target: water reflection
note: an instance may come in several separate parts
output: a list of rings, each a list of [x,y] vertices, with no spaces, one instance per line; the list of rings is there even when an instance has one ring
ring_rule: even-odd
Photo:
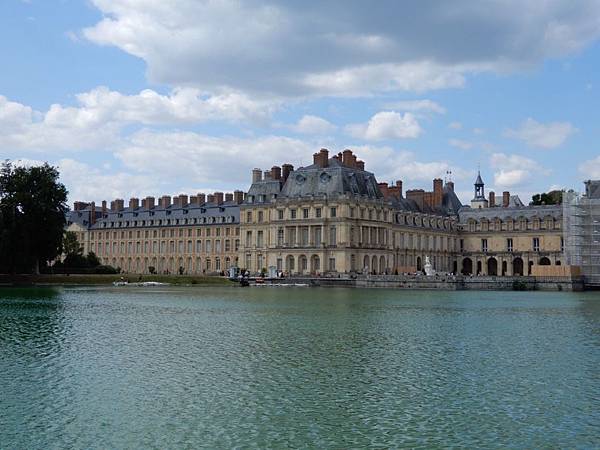
[[[158,448],[304,447],[308,448],[393,447],[593,447],[600,422],[599,346],[600,302],[594,295],[527,293],[473,293],[322,289],[280,289],[174,288],[150,290],[135,289],[69,288],[47,293],[0,295],[0,400],[8,419],[0,423],[0,434],[11,447]]]

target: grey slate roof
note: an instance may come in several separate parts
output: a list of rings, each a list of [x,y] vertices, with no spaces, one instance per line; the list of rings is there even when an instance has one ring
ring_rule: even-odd
[[[562,205],[525,206],[521,202],[521,206],[515,206],[503,207],[499,206],[490,208],[476,208],[464,207],[459,210],[459,221],[464,224],[470,219],[479,220],[486,218],[490,220],[497,217],[501,219],[505,219],[509,218],[516,219],[523,217],[530,219],[534,217],[542,218],[548,216],[558,219],[562,218]]]
[[[373,199],[382,199],[383,195],[379,189],[374,174],[355,168],[344,166],[336,158],[331,158],[328,163],[328,167],[322,168],[315,164],[292,171],[281,191],[281,195],[289,198],[313,195],[326,195],[332,197],[339,195],[353,195],[364,196]]]

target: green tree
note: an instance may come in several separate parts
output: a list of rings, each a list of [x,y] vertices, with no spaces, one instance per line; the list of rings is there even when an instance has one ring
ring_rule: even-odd
[[[64,185],[58,182],[59,174],[57,169],[47,164],[36,167],[17,167],[6,160],[0,170],[0,259],[1,269],[14,274],[18,271],[39,273],[40,264],[56,258],[61,252],[66,220],[65,215],[68,210],[67,203],[67,191]]]
[[[83,251],[83,247],[82,247],[77,239],[76,233],[71,231],[66,231],[64,235],[63,242],[63,254],[68,257],[69,256],[82,255]]]
[[[547,193],[537,194],[533,195],[530,205],[534,206],[547,205],[558,205],[562,204],[562,200],[563,190],[554,190]]]

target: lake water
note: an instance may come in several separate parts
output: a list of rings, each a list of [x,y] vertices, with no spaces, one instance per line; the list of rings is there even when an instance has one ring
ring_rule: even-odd
[[[433,292],[427,291],[276,288],[135,288],[73,287],[64,288],[0,290],[0,449],[83,448],[87,449],[184,448],[443,448],[598,448],[600,444],[600,294],[517,292]]]

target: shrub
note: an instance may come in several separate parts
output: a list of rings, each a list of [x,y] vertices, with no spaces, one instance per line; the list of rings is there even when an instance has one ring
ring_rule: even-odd
[[[116,268],[113,267],[109,265],[100,265],[95,268],[95,273],[98,274],[118,274],[120,271]]]

